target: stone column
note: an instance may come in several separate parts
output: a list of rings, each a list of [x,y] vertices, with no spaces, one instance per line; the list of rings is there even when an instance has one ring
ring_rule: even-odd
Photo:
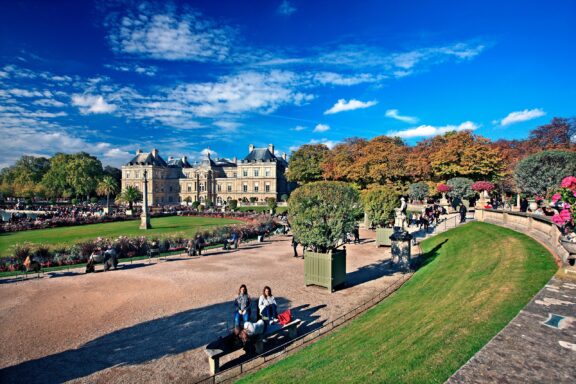
[[[143,175],[144,179],[143,184],[143,205],[142,209],[140,229],[151,229],[150,219],[148,211],[148,189],[147,170],[144,170]]]

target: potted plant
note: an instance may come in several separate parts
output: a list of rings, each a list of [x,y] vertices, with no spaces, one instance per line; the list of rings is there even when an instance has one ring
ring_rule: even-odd
[[[306,184],[295,190],[289,198],[288,214],[294,235],[298,241],[305,249],[305,284],[323,286],[332,291],[338,286],[345,284],[346,276],[346,250],[338,248],[344,235],[353,231],[358,216],[363,214],[358,191],[345,183],[321,181]]]
[[[488,193],[494,190],[495,186],[491,182],[485,181],[478,181],[472,184],[472,190],[479,193],[480,197],[480,198],[477,203],[477,207],[482,208],[486,207],[487,201]]]
[[[576,222],[576,177],[570,176],[563,179],[561,183],[561,187],[558,190],[552,197],[552,203],[559,212],[552,217],[553,222],[560,227],[563,235],[560,239],[560,242],[565,249],[571,254],[576,254],[576,234],[574,233]]]
[[[442,183],[441,183],[437,185],[437,191],[442,194],[442,198],[440,201],[440,205],[445,207],[449,206],[448,202],[446,198],[446,193],[450,192],[451,191],[451,187],[446,184]]]
[[[393,232],[393,228],[389,225],[391,220],[394,218],[394,208],[398,205],[399,195],[392,189],[384,187],[380,187],[369,190],[365,193],[363,197],[364,208],[369,220],[376,226],[376,246],[391,246],[391,242],[390,237]]]
[[[473,182],[471,179],[459,177],[456,177],[448,180],[447,184],[451,189],[447,194],[452,200],[452,206],[455,210],[457,208],[457,204],[463,204],[469,209],[469,199],[475,196],[475,192],[472,190],[472,186]]]

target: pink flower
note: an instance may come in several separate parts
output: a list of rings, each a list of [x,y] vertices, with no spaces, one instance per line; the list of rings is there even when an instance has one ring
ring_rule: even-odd
[[[561,195],[559,193],[555,193],[552,197],[552,201],[554,204],[559,200],[561,199]]]
[[[451,187],[445,184],[439,184],[437,187],[438,192],[442,193],[446,193],[450,191],[451,189]]]
[[[562,218],[559,214],[554,214],[556,215],[552,216],[552,221],[559,226],[563,226],[565,225],[567,221]]]
[[[570,209],[571,207],[571,205],[565,202],[563,204],[563,208],[566,209]]]
[[[559,215],[561,219],[563,219],[565,221],[569,221],[571,218],[571,212],[567,209],[563,209],[560,213]]]
[[[489,192],[495,189],[495,185],[487,181],[478,181],[472,184],[472,189],[477,192],[487,191]]]
[[[576,188],[576,177],[572,176],[567,176],[569,177],[564,178],[561,183],[561,187],[566,188],[568,188],[574,191]]]

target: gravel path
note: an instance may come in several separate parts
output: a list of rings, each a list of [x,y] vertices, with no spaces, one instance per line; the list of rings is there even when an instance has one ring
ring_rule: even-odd
[[[347,277],[348,287],[331,294],[324,288],[303,285],[303,260],[292,256],[291,237],[278,236],[264,243],[245,244],[238,251],[226,252],[213,250],[203,257],[174,256],[165,261],[124,264],[118,271],[84,275],[82,270],[47,274],[41,278],[15,283],[0,279],[0,382],[42,383],[71,381],[85,383],[190,382],[209,375],[207,359],[201,348],[220,335],[226,334],[232,326],[232,301],[240,284],[247,284],[252,297],[257,299],[264,285],[270,285],[282,309],[293,308],[293,314],[304,321],[305,332],[348,311],[371,296],[374,291],[382,290],[398,277],[391,267],[388,248],[377,249],[373,241],[374,233],[362,231],[363,244],[348,246]],[[230,356],[234,360],[242,353]]]

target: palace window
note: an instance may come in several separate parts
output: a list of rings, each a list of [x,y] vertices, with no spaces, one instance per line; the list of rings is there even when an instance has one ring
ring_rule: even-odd
[[[130,171],[126,171],[126,178],[130,178]]]
[[[221,184],[217,184],[217,191],[220,192],[221,192]]]
[[[245,169],[243,171],[243,177],[248,177],[248,171],[249,170]]]
[[[270,168],[265,168],[265,176],[268,177],[270,176]]]
[[[246,192],[244,193],[248,192],[248,185],[249,184],[245,183],[243,185],[243,192]]]
[[[256,182],[254,184],[254,192],[259,192],[259,184],[260,183]]]
[[[173,192],[173,187],[171,186],[169,186],[169,192]]]
[[[187,191],[190,192],[192,191],[192,185],[191,184],[187,184]]]
[[[205,187],[204,183],[200,183],[200,192],[204,192],[205,191]]]
[[[259,177],[259,169],[257,168],[255,169],[254,170],[254,177]]]
[[[135,178],[138,179],[139,177],[139,173],[137,170],[135,173]]]
[[[227,184],[227,192],[232,192],[232,184]]]
[[[233,172],[233,177],[236,178],[237,178],[237,172]]]
[[[265,192],[270,192],[270,183],[265,183]]]

